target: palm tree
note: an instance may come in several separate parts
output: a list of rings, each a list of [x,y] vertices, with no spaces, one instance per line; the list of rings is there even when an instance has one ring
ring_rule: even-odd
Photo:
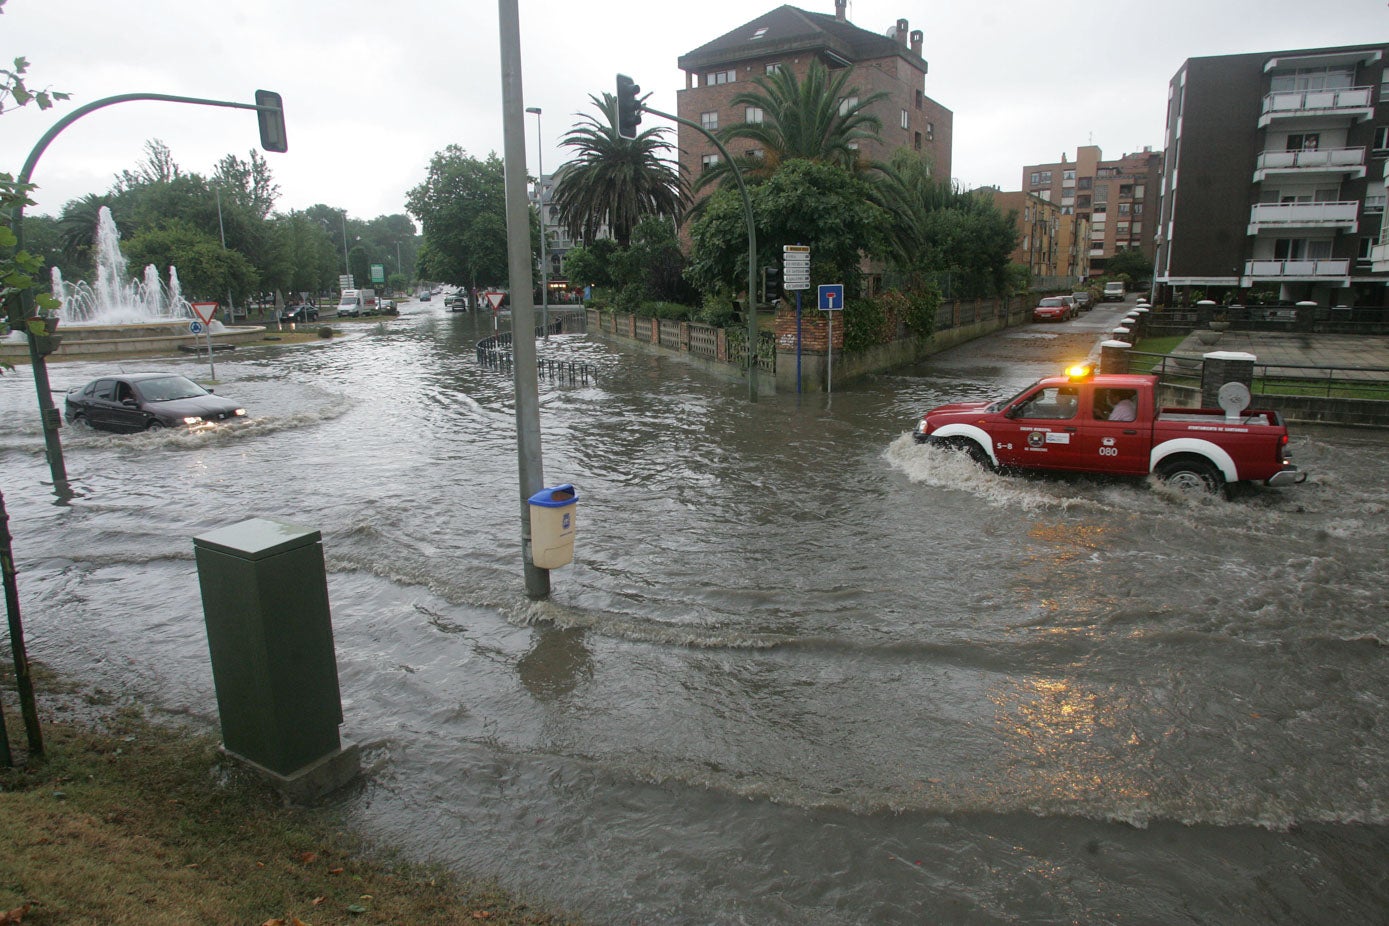
[[[744,175],[758,180],[771,176],[784,161],[799,159],[835,164],[857,172],[867,168],[858,153],[859,143],[878,140],[883,122],[867,108],[889,96],[884,91],[859,99],[857,88],[846,88],[852,72],[846,68],[832,75],[822,61],[813,60],[803,81],[787,66],[754,80],[757,89],[741,92],[732,98],[731,105],[760,109],[763,121],[734,123],[719,131],[722,142],[741,140],[752,141],[761,152],[758,156],[739,158]],[[721,164],[704,173],[696,185],[696,190],[727,175],[728,166]]]
[[[931,250],[931,214],[939,210],[955,208],[961,197],[952,182],[934,178],[930,162],[905,150],[898,150],[888,163],[874,165],[877,173],[873,188],[873,201],[890,216],[887,239],[893,263],[906,270],[919,269],[919,264]]]
[[[564,137],[562,144],[579,152],[556,172],[554,200],[562,224],[571,236],[590,244],[606,226],[621,247],[628,247],[634,228],[648,216],[680,217],[687,199],[686,186],[677,167],[660,156],[676,147],[663,139],[666,128],[647,129],[631,140],[619,135],[616,96],[605,92],[601,98],[590,95],[602,118],[581,113],[580,120]]]

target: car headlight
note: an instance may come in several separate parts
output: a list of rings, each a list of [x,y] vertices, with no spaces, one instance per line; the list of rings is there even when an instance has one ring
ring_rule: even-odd
[[[916,433],[921,434],[925,434],[929,432],[927,420],[923,419],[918,422],[916,429]]]
[[[196,416],[188,416],[180,419],[183,424],[189,426],[193,426],[203,422],[203,418]]]
[[[245,408],[236,408],[232,414],[236,417],[243,417],[247,414]]]

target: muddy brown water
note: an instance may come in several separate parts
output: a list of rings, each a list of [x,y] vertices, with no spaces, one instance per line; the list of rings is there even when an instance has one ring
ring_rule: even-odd
[[[998,397],[1086,351],[1104,325],[1027,326],[825,395],[747,400],[744,387],[716,382],[678,359],[626,352],[582,336],[553,337],[540,353],[587,360],[601,371],[597,386],[541,386],[546,482],[574,482],[580,494],[576,564],[554,572],[551,600],[530,603],[522,592],[511,381],[474,365],[470,347],[491,323],[410,304],[402,318],[328,343],[245,350],[217,358],[218,392],[244,401],[254,418],[243,428],[198,435],[62,432],[78,499],[52,505],[28,371],[0,378],[0,452],[32,657],[160,712],[217,724],[191,538],[250,516],[280,518],[322,530],[348,737],[364,746],[365,774],[341,799],[350,821],[370,837],[611,923],[1377,923],[1389,906],[1389,776],[1385,434],[1348,430],[1296,431],[1292,450],[1312,476],[1302,487],[1191,501],[1141,482],[1000,477],[910,441],[918,411],[948,399]],[[54,388],[81,384],[114,364],[55,363]],[[206,363],[183,357],[118,365],[206,376]]]

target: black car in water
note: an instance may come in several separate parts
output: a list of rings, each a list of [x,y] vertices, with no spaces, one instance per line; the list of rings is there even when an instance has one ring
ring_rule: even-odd
[[[101,377],[68,392],[65,398],[65,417],[69,423],[85,423],[95,428],[126,433],[167,428],[194,430],[246,419],[246,410],[234,402],[216,395],[183,376],[169,373],[135,373]]]

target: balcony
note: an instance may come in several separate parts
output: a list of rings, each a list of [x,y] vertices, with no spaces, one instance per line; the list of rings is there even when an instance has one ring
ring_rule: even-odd
[[[1346,178],[1360,179],[1366,177],[1366,153],[1363,147],[1349,147],[1294,151],[1266,151],[1259,153],[1252,182],[1258,183],[1272,177],[1312,178],[1316,175],[1328,175]]]
[[[1328,118],[1343,118],[1356,122],[1371,118],[1374,111],[1372,87],[1271,92],[1263,98],[1262,113],[1257,124],[1262,129],[1276,121],[1283,125],[1303,120],[1324,120]]]
[[[1315,259],[1275,260],[1250,260],[1245,262],[1244,276],[1248,282],[1243,285],[1250,285],[1254,283],[1275,281],[1290,282],[1346,281],[1341,285],[1347,285],[1351,262],[1346,259]]]
[[[1281,232],[1296,229],[1329,229],[1355,233],[1358,229],[1359,201],[1332,201],[1327,202],[1277,203],[1260,203],[1251,207],[1250,222],[1247,229],[1247,235],[1257,235],[1263,232]]]
[[[1371,268],[1374,273],[1382,273],[1389,272],[1389,243],[1381,243],[1374,246],[1371,250]]]

